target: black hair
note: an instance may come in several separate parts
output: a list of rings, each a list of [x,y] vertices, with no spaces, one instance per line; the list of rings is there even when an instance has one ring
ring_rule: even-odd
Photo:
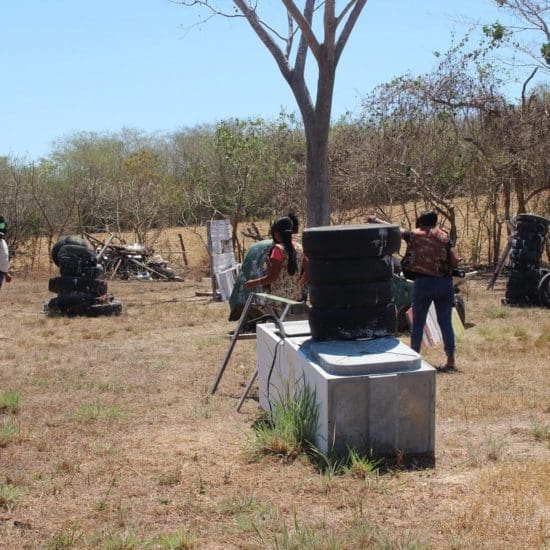
[[[296,235],[299,231],[299,222],[298,218],[294,213],[293,211],[289,211],[287,215],[287,217],[291,220],[293,224],[293,228],[292,232]]]
[[[424,226],[425,227],[432,228],[437,225],[438,217],[436,213],[432,211],[424,211],[417,217],[416,222],[416,227]]]
[[[288,255],[287,272],[292,276],[298,271],[296,252],[292,240],[292,235],[294,231],[294,225],[292,219],[288,216],[279,218],[272,224],[270,233],[273,239],[277,242],[275,238],[275,231],[279,234],[281,241]]]

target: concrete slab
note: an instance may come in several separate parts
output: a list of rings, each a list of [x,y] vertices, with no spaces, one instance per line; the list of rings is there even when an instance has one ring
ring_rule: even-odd
[[[421,365],[421,356],[394,336],[385,337],[366,340],[344,341],[325,341],[319,342],[315,341],[310,344],[310,351],[313,356],[326,371],[332,374],[343,375],[349,375],[372,374],[376,372],[390,372],[419,369]]]

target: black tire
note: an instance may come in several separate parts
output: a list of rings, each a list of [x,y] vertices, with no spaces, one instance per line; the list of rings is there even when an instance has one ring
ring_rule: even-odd
[[[543,237],[545,236],[548,230],[548,226],[541,223],[537,223],[525,221],[523,222],[518,222],[516,226],[516,233],[522,235],[526,235],[530,236],[539,235]]]
[[[532,286],[537,286],[540,280],[540,271],[535,269],[530,269],[532,270],[518,271],[513,270],[509,272],[508,277],[508,286],[515,286],[519,287]]]
[[[460,318],[463,325],[465,326],[466,322],[466,308],[464,299],[461,295],[457,294],[455,294],[454,299],[454,306]]]
[[[84,240],[79,237],[75,236],[66,236],[58,240],[53,246],[51,252],[51,257],[55,264],[59,267],[58,258],[58,252],[64,245],[68,244],[81,246],[86,247],[88,246]]]
[[[120,302],[115,300],[110,303],[100,304],[96,304],[86,309],[83,315],[90,317],[109,316],[119,316],[122,312],[122,306]]]
[[[60,295],[50,300],[45,308],[48,314],[53,315],[64,315],[69,316],[76,315],[80,315],[82,311],[96,303],[96,298],[88,295],[80,294],[71,294],[69,295]]]
[[[332,308],[311,308],[308,315],[312,338],[319,340],[351,340],[363,338],[381,337],[394,334],[397,328],[397,319],[396,308],[394,304],[365,308],[352,308],[348,309]]]
[[[532,284],[530,281],[529,284],[514,282],[513,284],[508,284],[506,288],[505,295],[508,300],[522,300],[532,302],[538,302],[538,284],[540,283]]]
[[[97,255],[95,251],[86,246],[66,244],[60,248],[57,255],[59,264],[62,265],[64,259],[68,260],[77,259],[84,265],[89,266],[97,266]]]
[[[512,250],[510,257],[513,260],[528,263],[526,262],[540,263],[541,255],[541,251],[536,250],[522,249],[517,250]]]
[[[107,283],[96,279],[85,277],[57,277],[49,279],[48,291],[59,294],[82,293],[94,296],[101,296],[107,293]]]
[[[69,265],[68,267],[64,266],[59,266],[60,275],[64,277],[81,277],[94,279],[102,277],[104,273],[103,267],[99,265],[91,267],[82,267],[79,265]]]
[[[65,316],[69,317],[80,316],[96,317],[101,316],[120,315],[122,311],[121,303],[115,300],[109,303],[98,303],[92,298],[88,296],[65,295],[51,299],[45,307],[46,313],[50,316]]]
[[[509,275],[513,273],[519,275],[517,276],[527,273],[534,273],[538,275],[540,268],[540,262],[531,262],[515,260],[511,260],[509,264]]]
[[[514,235],[516,237],[529,240],[539,239],[545,237],[546,231],[538,225],[536,226],[522,224],[516,228]]]
[[[311,286],[309,292],[310,300],[312,307],[323,308],[341,308],[364,307],[387,304],[393,302],[393,286],[391,281],[385,281],[362,284],[342,285],[327,285]]]
[[[537,289],[540,304],[546,307],[550,308],[550,272],[543,275],[539,283]]]
[[[309,228],[304,231],[302,239],[304,254],[309,258],[351,258],[380,257],[398,252],[401,244],[400,226],[387,224],[375,224],[353,225],[345,225],[325,226]]]
[[[308,262],[308,277],[312,285],[317,285],[362,284],[371,282],[388,281],[392,280],[392,261],[390,256],[379,258],[331,259],[317,258],[310,258]]]
[[[91,249],[83,246],[66,244],[60,248],[57,255],[59,268],[64,271],[61,275],[86,276],[91,273],[91,269],[97,265],[97,254]]]
[[[539,223],[545,225],[547,228],[550,223],[550,220],[544,217],[535,214],[527,213],[521,213],[516,216],[516,222],[524,222]]]
[[[517,236],[512,239],[512,251],[527,250],[542,253],[544,249],[544,236],[537,234],[536,238],[524,239]]]

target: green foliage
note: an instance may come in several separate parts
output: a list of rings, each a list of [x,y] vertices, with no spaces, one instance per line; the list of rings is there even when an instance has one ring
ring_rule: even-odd
[[[160,534],[158,538],[160,548],[164,550],[189,550],[196,547],[196,537],[185,530],[178,530],[177,532],[173,533]]]
[[[0,412],[7,412],[13,414],[19,411],[20,405],[20,395],[18,391],[14,390],[4,390],[0,395]]]
[[[67,549],[74,548],[82,537],[82,533],[62,532],[57,534],[50,540],[46,542],[45,546],[46,550],[63,550]]]
[[[536,441],[546,441],[550,444],[550,424],[542,422],[538,417],[532,416],[530,420],[531,426],[531,432]]]
[[[312,450],[318,423],[318,410],[315,393],[305,386],[293,395],[287,390],[277,401],[273,406],[272,410],[257,422],[254,427],[254,431],[256,439],[253,446],[255,452],[261,454],[273,454],[290,460],[295,458],[300,454]]]
[[[313,550],[318,549],[335,550],[339,547],[335,538],[329,536],[316,525],[308,525],[299,521],[296,513],[294,513],[294,518],[292,528],[290,528],[285,524],[280,533],[276,533],[271,541],[266,541],[269,547],[279,550],[290,550],[309,549]]]
[[[22,490],[16,486],[10,483],[0,483],[0,510],[3,509],[9,511],[11,511],[14,507],[18,498],[22,495]]]
[[[19,426],[15,418],[11,416],[4,417],[0,419],[0,448],[6,446],[12,439],[18,435],[20,431]]]
[[[102,547],[105,550],[131,550],[138,549],[143,547],[143,541],[140,541],[134,533],[130,531],[125,532],[120,534],[112,534],[108,535]]]
[[[371,452],[369,457],[364,455],[353,449],[349,449],[348,463],[345,469],[346,473],[347,473],[354,477],[365,478],[378,475],[379,467],[382,462],[382,459],[374,459]]]
[[[93,403],[85,403],[79,406],[74,415],[76,419],[81,422],[87,422],[95,420],[116,420],[123,417],[123,413],[120,407],[116,405],[112,406],[106,406],[98,401]]]
[[[484,25],[482,28],[484,35],[490,39],[490,46],[494,47],[503,41],[506,37],[508,33],[506,27],[499,23],[500,22],[496,22],[490,25]]]

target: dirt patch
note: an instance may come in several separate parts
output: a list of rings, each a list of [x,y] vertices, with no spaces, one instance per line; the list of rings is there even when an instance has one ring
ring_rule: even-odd
[[[50,297],[46,278],[15,282],[0,290],[0,393],[11,389],[21,397],[17,411],[0,413],[4,428],[9,417],[17,428],[0,449],[0,537],[6,548],[167,548],[176,537],[197,548],[385,548],[413,545],[436,548],[539,548],[549,543],[550,488],[548,484],[550,449],[544,427],[550,426],[550,411],[547,378],[550,350],[548,310],[501,308],[499,291],[485,292],[483,283],[470,283],[466,299],[469,328],[459,345],[459,373],[437,375],[436,467],[416,470],[395,470],[367,479],[319,474],[304,458],[290,463],[267,457],[254,462],[246,451],[259,410],[256,399],[248,399],[239,415],[234,408],[255,365],[254,341],[239,341],[216,396],[207,395],[228,345],[227,305],[195,294],[210,289],[209,278],[178,283],[148,282],[109,282],[110,289],[124,305],[124,315],[114,318],[45,318],[41,307]],[[442,349],[429,349],[425,356],[433,365],[442,360]]]

